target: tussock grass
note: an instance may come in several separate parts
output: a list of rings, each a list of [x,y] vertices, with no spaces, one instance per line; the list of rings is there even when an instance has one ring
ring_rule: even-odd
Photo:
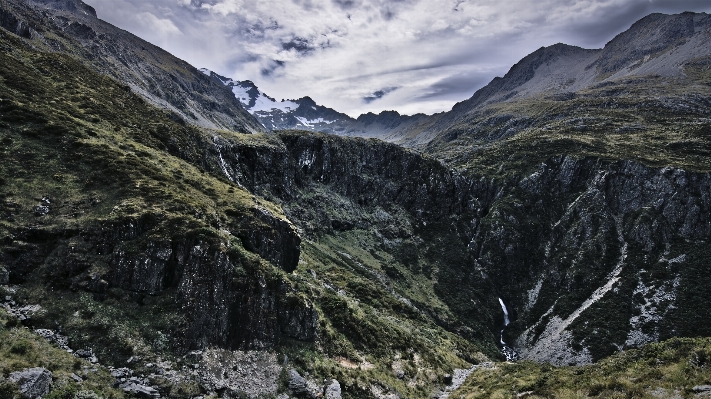
[[[463,398],[525,397],[530,398],[657,398],[666,395],[673,396],[675,392],[683,397],[694,397],[692,387],[711,383],[711,338],[674,338],[664,342],[649,344],[642,348],[619,353],[592,365],[580,367],[555,367],[548,365],[524,361],[513,364],[498,364],[495,370],[479,370],[472,374],[463,386],[452,394],[452,397]]]

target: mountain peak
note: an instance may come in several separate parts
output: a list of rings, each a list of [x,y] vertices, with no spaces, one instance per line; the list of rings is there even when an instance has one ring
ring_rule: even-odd
[[[95,9],[91,6],[87,4],[80,0],[30,0],[35,3],[41,4],[50,8],[54,9],[67,11],[91,16],[96,18],[97,16]]]
[[[311,98],[308,96],[306,96],[294,101],[295,102],[301,105],[306,106],[310,106],[314,107],[317,106],[317,103]]]

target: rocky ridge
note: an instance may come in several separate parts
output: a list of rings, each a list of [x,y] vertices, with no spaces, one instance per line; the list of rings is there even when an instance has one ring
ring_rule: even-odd
[[[88,66],[121,82],[152,104],[171,111],[176,119],[206,127],[248,132],[260,132],[263,128],[222,85],[208,79],[195,68],[161,49],[99,19],[94,9],[80,0],[43,0],[21,1],[11,0],[3,3],[0,13],[0,22],[4,28],[32,41],[33,45],[51,51],[74,55],[86,61]]]
[[[351,137],[378,138],[388,141],[391,134],[428,118],[423,114],[418,114],[411,116],[401,115],[396,111],[384,111],[378,114],[371,113],[363,114],[356,119],[330,108],[318,104],[308,96],[299,99],[278,101],[263,92],[251,81],[238,81],[225,77],[203,68],[202,72],[223,84],[231,90],[247,111],[254,115],[268,131],[288,130],[293,129],[327,133]]]
[[[429,116],[423,115],[403,116],[394,111],[385,111],[377,114],[367,113],[354,119],[332,109],[317,105],[309,98],[279,102],[264,94],[250,81],[237,82],[210,72],[203,71],[234,90],[235,95],[249,111],[253,113],[268,130],[300,129],[354,137],[373,137],[434,153],[427,145],[432,142],[448,142],[465,134],[483,142],[494,141],[506,136],[501,134],[484,136],[475,127],[505,123],[504,132],[509,136],[529,128],[541,119],[529,116],[525,110],[501,111],[508,104],[517,104],[529,100],[546,98],[561,101],[572,100],[589,90],[614,85],[619,82],[626,84],[643,83],[645,78],[660,78],[677,85],[688,86],[694,92],[695,80],[683,81],[686,65],[707,65],[711,56],[709,16],[703,13],[684,13],[676,15],[653,14],[644,18],[606,44],[603,49],[585,49],[560,43],[539,49],[525,57],[510,69],[506,75],[494,79],[470,98],[455,105],[451,111]],[[614,94],[609,91],[602,96]]]

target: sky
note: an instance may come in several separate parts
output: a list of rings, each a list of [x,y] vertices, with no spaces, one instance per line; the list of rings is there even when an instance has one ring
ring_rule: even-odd
[[[395,110],[402,114],[433,113],[450,110],[455,103],[466,99],[496,76],[502,76],[523,57],[541,47],[562,43],[588,48],[600,48],[639,19],[652,12],[676,13],[686,11],[711,12],[711,0],[83,0],[95,8],[100,18],[161,47],[198,68],[206,68],[236,80],[251,80],[265,93],[278,99],[294,99],[309,96],[318,103],[356,117],[362,113]]]

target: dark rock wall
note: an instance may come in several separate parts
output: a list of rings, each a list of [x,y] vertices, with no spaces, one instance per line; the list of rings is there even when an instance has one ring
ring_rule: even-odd
[[[364,208],[375,205],[394,206],[404,210],[412,220],[456,232],[454,251],[459,251],[471,264],[465,267],[454,265],[449,290],[455,289],[454,281],[464,282],[487,292],[491,332],[504,323],[496,296],[504,298],[514,321],[505,334],[509,341],[535,325],[545,326],[551,316],[568,317],[581,307],[599,287],[604,286],[618,266],[622,266],[617,285],[581,313],[568,328],[578,344],[589,346],[594,359],[613,353],[616,347],[635,346],[640,343],[630,338],[635,329],[654,331],[648,339],[677,335],[683,331],[667,320],[672,317],[689,318],[674,310],[710,306],[684,302],[682,281],[693,281],[687,270],[699,270],[711,230],[711,188],[709,175],[672,168],[652,168],[630,161],[606,161],[592,158],[576,159],[562,156],[550,159],[531,175],[498,182],[482,177],[457,174],[436,161],[395,146],[369,140],[347,140],[316,134],[283,133],[279,136],[287,149],[278,149],[278,155],[250,158],[250,176],[260,176],[244,183],[282,194],[285,209],[297,225],[303,225],[303,213],[298,213],[300,192],[326,187]],[[643,295],[634,294],[640,284],[667,292],[666,299],[656,304],[658,315],[637,323],[633,318],[646,304]],[[358,225],[358,220],[338,220],[339,226]],[[279,158],[285,169],[274,169],[274,158]],[[416,234],[427,237],[427,228],[421,225]],[[617,318],[603,318],[615,306]],[[680,281],[673,289],[665,283],[671,280]],[[670,265],[667,261],[680,256],[682,260]],[[334,226],[327,219],[316,224]],[[706,293],[697,293],[709,304]],[[709,279],[704,273],[696,278]]]

